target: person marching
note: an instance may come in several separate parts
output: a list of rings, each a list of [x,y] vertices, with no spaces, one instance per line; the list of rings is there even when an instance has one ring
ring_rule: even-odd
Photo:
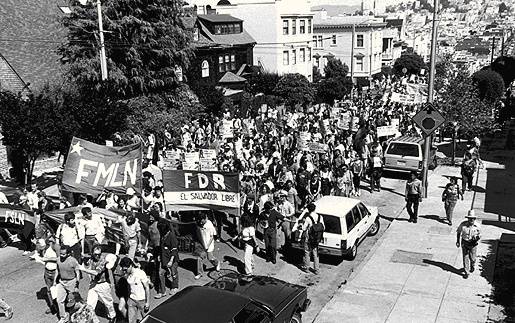
[[[311,202],[301,216],[302,222],[301,231],[302,229],[301,241],[304,249],[303,264],[301,268],[304,272],[308,272],[310,265],[310,256],[313,255],[313,261],[314,265],[313,270],[315,274],[319,274],[319,265],[318,246],[322,239],[325,228],[322,216],[315,212],[316,206]]]
[[[277,245],[277,226],[280,221],[284,220],[283,215],[278,212],[274,207],[274,203],[267,201],[264,206],[264,211],[260,213],[259,220],[259,224],[263,227],[264,231],[264,238],[266,254],[266,261],[274,264],[276,263]]]
[[[422,200],[422,182],[418,178],[418,174],[415,170],[410,173],[410,180],[408,180],[406,184],[405,195],[405,199],[407,203],[406,206],[407,211],[410,217],[408,221],[409,222],[417,223],[418,211],[419,204]]]
[[[448,220],[448,225],[452,225],[453,212],[456,205],[457,201],[460,197],[463,201],[463,195],[455,177],[450,177],[450,183],[447,184],[442,194],[442,201],[444,202],[444,206],[447,222]]]
[[[480,239],[480,226],[475,222],[476,216],[474,210],[469,210],[466,218],[468,219],[462,222],[457,229],[457,236],[456,245],[458,248],[462,247],[463,263],[463,277],[466,279],[470,275],[468,274],[474,272],[475,268],[477,246]]]
[[[78,279],[80,275],[79,263],[75,257],[71,256],[71,249],[65,245],[62,245],[60,251],[60,256],[57,262],[58,275],[55,276],[54,281],[54,286],[56,286],[57,301],[60,319],[59,323],[68,322],[69,315],[66,311],[65,303],[68,295],[73,293],[78,289],[79,283]],[[57,282],[57,278],[59,278],[59,282]]]
[[[242,230],[238,236],[233,239],[234,240],[240,238],[244,244],[244,267],[245,273],[248,277],[252,275],[255,267],[253,254],[255,249],[258,254],[260,250],[256,238],[256,232],[253,218],[245,214],[242,218]]]

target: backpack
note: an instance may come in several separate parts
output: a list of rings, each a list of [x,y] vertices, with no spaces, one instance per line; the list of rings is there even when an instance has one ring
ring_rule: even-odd
[[[312,224],[309,229],[308,232],[308,241],[309,241],[311,245],[317,245],[321,242],[323,238],[323,234],[325,229],[323,224],[320,221],[321,215],[318,215],[318,220],[319,221],[315,222],[311,215],[308,215],[312,222]]]
[[[473,174],[475,169],[475,164],[473,159],[469,159],[463,163],[463,169],[466,174]]]

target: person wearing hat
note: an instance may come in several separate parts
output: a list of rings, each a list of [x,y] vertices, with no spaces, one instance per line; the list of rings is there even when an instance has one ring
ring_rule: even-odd
[[[477,246],[480,239],[480,229],[479,225],[475,222],[476,216],[474,210],[469,210],[465,221],[462,222],[457,229],[457,235],[456,246],[462,249],[464,272],[463,277],[466,279],[470,275],[468,274],[474,272],[475,268]]]
[[[405,193],[406,209],[409,215],[409,222],[417,223],[418,211],[419,204],[422,200],[422,182],[418,178],[418,174],[415,170],[410,173],[410,178],[406,184]]]
[[[274,208],[274,204],[270,201],[266,201],[264,205],[264,210],[259,216],[259,221],[261,225],[264,229],[264,238],[266,254],[266,261],[274,264],[276,263],[277,245],[277,227],[278,223],[284,220],[284,216]]]

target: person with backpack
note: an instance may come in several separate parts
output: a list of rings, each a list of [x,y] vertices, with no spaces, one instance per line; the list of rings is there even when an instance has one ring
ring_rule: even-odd
[[[319,244],[323,239],[323,235],[325,228],[323,217],[315,212],[316,206],[311,202],[301,216],[302,222],[301,231],[302,229],[301,237],[301,241],[304,251],[303,264],[300,269],[305,272],[309,272],[311,253],[313,256],[313,272],[318,275],[319,271],[319,263],[318,248]]]

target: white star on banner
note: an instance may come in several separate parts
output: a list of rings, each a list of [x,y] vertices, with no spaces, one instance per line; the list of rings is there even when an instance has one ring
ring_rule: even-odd
[[[76,152],[80,157],[81,155],[81,150],[85,149],[84,148],[80,146],[80,141],[77,141],[75,145],[72,145],[72,149],[71,153]]]

